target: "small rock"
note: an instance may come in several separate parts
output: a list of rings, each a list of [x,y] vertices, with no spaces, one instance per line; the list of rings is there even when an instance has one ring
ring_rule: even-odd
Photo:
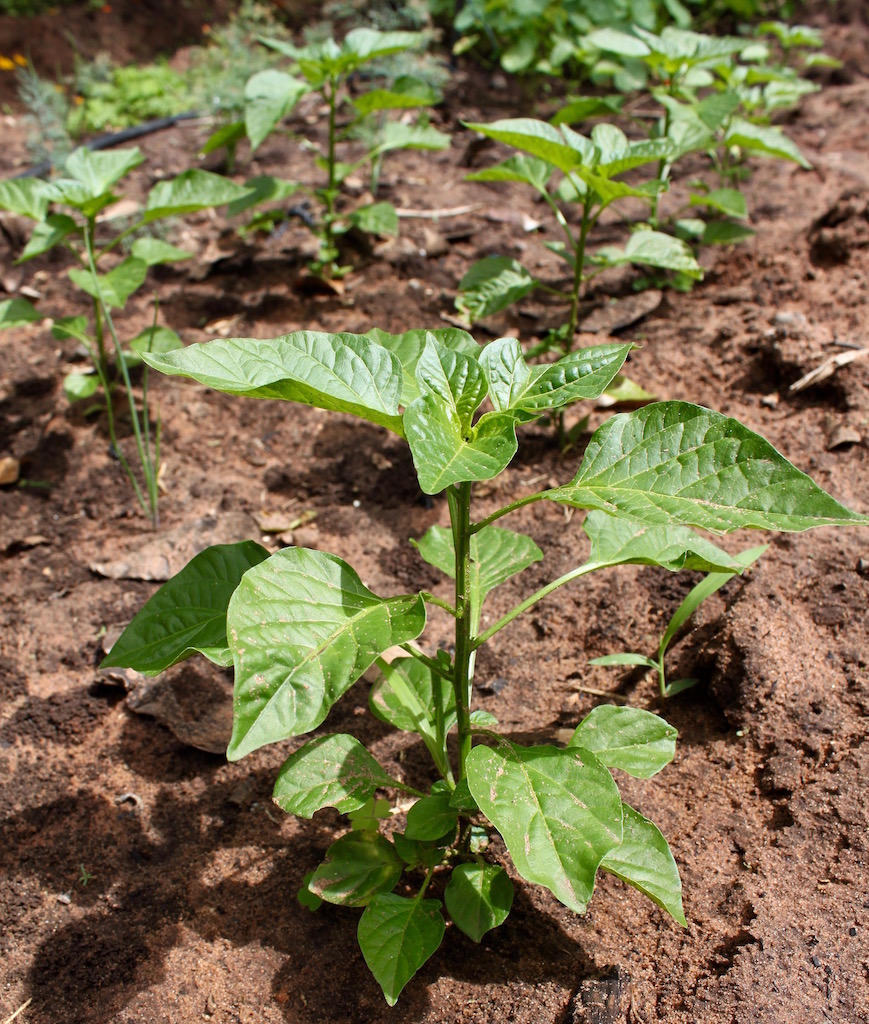
[[[777,391],[769,394],[762,396],[760,400],[761,405],[767,408],[776,409],[781,399]]]
[[[859,432],[845,424],[839,424],[830,431],[827,449],[829,451],[862,443],[862,437]]]
[[[293,543],[299,547],[318,549],[320,542],[320,534],[316,527],[311,526],[309,527],[302,527],[293,531]]]
[[[243,807],[251,802],[255,793],[257,784],[255,777],[247,777],[235,786],[227,798],[227,802],[238,807]]]
[[[859,575],[863,577],[869,577],[869,558],[861,558],[858,561],[856,570]]]
[[[0,485],[7,485],[16,483],[20,475],[20,463],[18,459],[10,456],[0,457]]]
[[[436,258],[445,254],[449,248],[447,241],[436,229],[426,226],[423,231],[423,248],[428,258]]]
[[[484,694],[499,695],[504,688],[508,685],[508,679],[501,677],[487,680],[476,684],[477,691]]]

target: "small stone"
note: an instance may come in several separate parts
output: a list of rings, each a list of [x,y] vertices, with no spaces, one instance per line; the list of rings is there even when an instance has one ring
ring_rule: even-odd
[[[250,803],[255,793],[257,784],[256,779],[252,777],[248,777],[235,786],[227,798],[227,801],[231,804],[238,807],[243,807]]]
[[[10,456],[0,457],[0,485],[7,485],[16,483],[20,475],[20,463],[18,459]]]
[[[812,963],[816,968],[821,966],[821,962],[819,958],[814,954],[811,958]]]
[[[850,927],[848,933],[850,937],[856,937],[857,933],[857,928],[855,927]]]
[[[774,409],[779,405],[780,397],[777,391],[769,394],[762,396],[760,400],[761,405],[768,408]]]
[[[869,558],[861,558],[858,561],[856,570],[859,575],[863,577],[869,577]]]
[[[297,547],[312,548],[317,549],[320,544],[320,535],[318,530],[314,527],[302,527],[293,531],[293,542]]]

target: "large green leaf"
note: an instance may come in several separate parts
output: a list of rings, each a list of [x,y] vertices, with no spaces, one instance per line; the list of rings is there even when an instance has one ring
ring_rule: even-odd
[[[149,192],[143,217],[145,224],[170,216],[178,216],[217,206],[228,204],[247,195],[250,190],[247,186],[239,185],[220,175],[195,168],[186,171],[168,181],[159,182]]]
[[[454,833],[458,819],[458,812],[451,805],[451,792],[442,792],[420,798],[408,811],[406,829],[404,834],[407,839],[417,841],[435,841],[450,833]]]
[[[477,745],[467,758],[467,777],[471,793],[482,811],[502,835],[519,873],[527,880],[544,886],[569,908],[582,914],[592,895],[596,870],[604,856],[622,841],[622,809],[618,790],[607,768],[590,752],[581,748],[561,749],[549,746],[524,748],[505,742],[495,750]]]
[[[368,337],[345,334],[331,335],[315,332],[299,332],[274,339],[221,339],[192,345],[178,352],[147,357],[148,364],[163,372],[192,378],[212,389],[234,394],[294,401],[328,410],[353,414],[402,434],[402,423],[398,415],[402,376],[399,360]]]
[[[128,367],[139,365],[142,361],[142,353],[162,353],[177,350],[183,348],[183,342],[176,332],[164,326],[152,326],[144,329],[128,343],[128,350],[124,352],[124,358]]]
[[[25,325],[41,319],[41,315],[30,302],[22,298],[14,298],[0,301],[0,330]]]
[[[393,894],[378,894],[368,905],[360,918],[357,934],[359,945],[366,963],[380,986],[388,1004],[393,1007],[404,987],[441,944],[445,928],[440,902],[436,900],[410,899]]]
[[[268,557],[268,551],[252,540],[235,544],[215,545],[197,554],[182,570],[163,585],[144,605],[114,644],[100,667],[126,667],[147,675],[155,675],[198,651],[222,666],[232,664],[227,642],[226,615],[230,600],[246,571]]]
[[[385,649],[418,637],[425,625],[425,606],[420,594],[381,599],[363,586],[357,574],[336,556],[302,548],[290,548],[278,552],[246,574],[229,604],[227,629],[235,666],[235,710],[233,732],[227,755],[233,761],[264,745],[313,730],[324,720],[330,708]]]
[[[388,121],[383,127],[380,138],[370,156],[378,155],[391,151],[404,149],[427,150],[442,150],[448,148],[450,144],[450,136],[439,131],[430,125],[406,125],[399,121]]]
[[[490,256],[474,263],[460,281],[456,306],[473,323],[502,310],[530,293],[539,283],[518,261],[508,257]]]
[[[143,284],[148,272],[148,265],[144,260],[130,256],[106,274],[94,276],[88,269],[74,268],[69,271],[69,278],[85,292],[95,298],[100,298],[109,308],[123,308],[129,296]]]
[[[610,705],[600,705],[592,710],[578,726],[569,742],[568,747],[578,746],[592,751],[602,763],[611,768],[618,768],[637,778],[651,778],[674,758],[677,730],[653,713],[641,709]]]
[[[460,420],[450,407],[431,394],[426,394],[412,403],[404,415],[404,431],[411,450],[421,489],[428,494],[438,493],[453,483],[490,479],[498,475],[512,460],[518,445],[515,432],[515,418],[509,414],[485,414],[476,425],[463,430]]]
[[[342,52],[353,55],[365,62],[423,46],[426,38],[422,33],[406,31],[382,31],[364,27],[351,30],[345,37],[341,45]]]
[[[541,159],[565,172],[569,171],[593,155],[593,145],[564,126],[557,127],[547,122],[531,118],[508,118],[489,123],[466,123],[467,128],[526,152]],[[576,143],[575,139],[583,139],[584,145]],[[565,130],[570,133],[569,137],[564,134]]]
[[[0,180],[0,209],[7,210],[40,222],[44,220],[48,209],[49,199],[45,181],[35,178]]]
[[[131,254],[136,258],[142,260],[149,266],[177,262],[193,258],[193,253],[154,237],[143,237],[135,240],[131,248]]]
[[[73,152],[66,160],[65,169],[68,174],[82,184],[90,198],[98,198],[109,192],[116,183],[133,169],[144,162],[144,158],[139,148],[125,149],[109,149],[97,151],[82,147]]]
[[[277,178],[273,176],[264,175],[249,179],[245,183],[245,188],[250,190],[245,196],[228,204],[227,212],[228,216],[234,216],[248,209],[253,206],[268,202],[281,202],[298,192],[302,187],[299,183]]]
[[[489,395],[496,412],[514,411],[522,419],[531,419],[546,411],[558,409],[579,400],[599,398],[616,376],[634,345],[613,343],[577,350],[551,364],[529,367],[524,358],[519,342],[513,338],[501,338],[485,346],[480,357],[480,363],[488,381]]]
[[[513,576],[543,558],[543,553],[534,541],[526,535],[507,529],[489,525],[471,537],[471,573],[470,588],[476,607],[480,606],[489,592]],[[451,530],[433,525],[418,542],[413,542],[424,559],[450,577],[455,578],[455,552]]]
[[[403,375],[400,405],[406,408],[422,393],[416,379],[416,368],[428,341],[430,341],[439,347],[453,350],[476,358],[480,351],[480,346],[468,332],[455,328],[447,328],[431,331],[424,329],[416,329],[394,335],[375,328],[366,333],[368,337],[398,357],[402,367]]]
[[[347,734],[335,734],[316,738],[301,747],[284,762],[276,779],[273,791],[273,799],[284,811],[309,819],[318,811],[326,807],[334,807],[343,815],[362,808],[379,788],[405,788],[403,784],[389,776],[357,738]]]
[[[687,527],[673,525],[655,526],[608,514],[601,511],[591,511],[586,518],[583,528],[591,541],[590,563],[600,568],[622,564],[639,564],[660,566],[675,571],[686,569],[705,571],[742,572],[744,566],[737,556],[733,556]]]
[[[602,869],[615,875],[647,896],[669,913],[679,924],[687,925],[682,905],[681,882],[677,866],[665,838],[657,827],[627,804],[623,804],[623,816],[624,830],[622,844],[607,853],[600,865]]]
[[[37,224],[25,248],[17,262],[23,262],[50,250],[70,235],[81,230],[79,226],[73,218],[65,214],[48,214],[42,222]]]
[[[513,900],[513,886],[507,873],[502,867],[484,862],[458,864],[452,872],[444,893],[445,906],[457,927],[474,941],[478,943],[487,932],[503,923],[509,914]]]
[[[546,161],[539,158],[523,154],[518,154],[494,166],[466,175],[466,180],[473,181],[514,181],[529,184],[539,192],[544,193],[549,177],[552,173],[552,166]]]
[[[869,525],[869,517],[846,509],[776,451],[767,441],[734,419],[688,403],[666,402],[612,417],[594,433],[575,479],[568,485],[549,492],[550,499],[577,507],[599,510],[652,525],[683,524],[725,533],[744,526],[795,532],[823,525]]]
[[[444,734],[455,724],[455,693],[450,681],[432,672],[416,658],[396,658],[390,663],[378,661],[381,676],[374,684],[369,696],[369,705],[373,714],[398,729],[419,734],[428,742],[435,742],[437,730],[435,708],[439,703],[444,715]]]
[[[365,116],[375,111],[391,109],[409,109],[437,104],[441,97],[437,90],[421,79],[411,76],[399,76],[389,88],[372,89],[352,99],[353,104],[360,115]]]
[[[735,145],[751,151],[778,158],[791,160],[807,170],[812,166],[803,155],[795,143],[777,126],[759,125],[742,118],[734,118],[725,135],[725,142],[729,145]]]
[[[397,853],[392,843],[377,832],[355,830],[341,837],[327,850],[326,861],[314,871],[308,882],[308,889],[324,901],[340,905],[357,907],[366,906],[376,894],[392,891],[404,870],[404,863]]]
[[[593,262],[610,266],[626,264],[642,264],[676,271],[695,279],[702,278],[703,272],[690,247],[683,241],[665,233],[647,230],[639,230],[632,234],[623,249],[617,246],[605,247],[598,250],[593,257]]]
[[[308,91],[308,84],[285,72],[274,69],[266,69],[252,76],[248,81],[244,89],[245,108],[244,113],[245,125],[252,151],[256,149],[274,128],[287,116],[304,93]]]

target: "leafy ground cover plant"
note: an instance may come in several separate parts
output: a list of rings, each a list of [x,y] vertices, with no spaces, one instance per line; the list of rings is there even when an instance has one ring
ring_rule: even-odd
[[[625,247],[607,246],[590,253],[590,237],[603,211],[620,200],[631,198],[651,202],[667,185],[659,166],[671,157],[673,146],[669,139],[630,141],[617,126],[607,123],[596,124],[587,138],[565,124],[554,125],[537,119],[516,118],[487,123],[468,123],[470,129],[523,151],[493,167],[467,175],[470,181],[520,181],[532,187],[548,203],[565,238],[546,246],[569,265],[572,280],[566,294],[545,285],[547,291],[563,294],[570,304],[567,319],[544,347],[560,347],[565,354],[571,351],[579,321],[580,306],[588,280],[608,268],[628,263],[675,271],[698,279],[703,273],[689,247],[682,241],[659,231],[639,230],[632,233]],[[460,283],[456,306],[471,323],[498,311],[544,285],[516,261],[503,257],[489,257],[473,265]],[[660,173],[640,183],[626,183],[623,174],[650,164],[658,164]],[[572,224],[565,207],[576,203],[580,210],[578,231]],[[560,180],[553,186],[553,180],[560,173]]]
[[[671,697],[697,684],[699,679],[691,677],[678,679],[668,684],[665,666],[665,657],[670,644],[678,632],[703,602],[719,590],[736,575],[736,571],[709,573],[689,592],[671,617],[661,638],[654,658],[635,652],[622,652],[603,656],[589,661],[591,665],[606,667],[641,666],[655,670],[658,675],[659,691],[662,698]],[[747,570],[767,549],[769,545],[761,545],[735,555],[735,559]]]
[[[361,909],[357,935],[363,956],[390,1004],[439,946],[445,933],[444,907],[457,928],[476,941],[510,914],[513,887],[509,871],[485,852],[488,835],[500,832],[519,877],[547,888],[562,904],[581,914],[592,896],[598,870],[615,874],[684,923],[679,873],[666,841],[656,825],[622,800],[610,768],[650,778],[673,757],[676,731],[650,711],[612,706],[597,707],[578,725],[567,746],[521,744],[498,730],[496,720],[472,707],[476,654],[485,643],[558,588],[593,572],[629,563],[733,573],[746,566],[693,528],[725,533],[740,527],[795,531],[823,525],[869,525],[869,517],[844,508],[750,429],[713,411],[683,402],[660,403],[609,419],[595,433],[571,482],[520,497],[486,515],[474,514],[473,485],[501,474],[518,450],[516,427],[570,403],[599,396],[627,358],[631,344],[608,344],[574,352],[547,366],[529,366],[516,339],[502,338],[482,347],[461,330],[360,335],[301,332],[269,340],[227,339],[144,357],[154,367],[227,393],[291,401],[357,416],[406,440],[422,492],[445,495],[450,527],[433,526],[416,544],[422,557],[454,581],[449,599],[424,590],[382,597],[369,590],[352,567],[336,555],[297,547],[270,554],[254,542],[208,548],[148,600],[102,663],[155,674],[196,652],[235,670],[234,722],[229,759],[318,730],[334,705],[374,663],[381,672],[368,701],[375,716],[423,740],[438,778],[425,791],[386,771],[352,734],[320,732],[293,752],[278,773],[273,797],[285,811],[308,818],[327,806],[349,816],[350,830],[331,845],[322,864],[309,875],[299,898],[312,909],[324,902]],[[582,526],[590,547],[586,561],[524,598],[484,630],[482,612],[490,592],[544,556],[530,537],[495,524],[513,511],[542,500],[588,511]],[[453,646],[427,654],[419,645],[429,609],[450,616]],[[378,790],[400,794],[410,804],[404,820],[392,820]],[[387,662],[382,654],[397,645],[405,656]]]
[[[144,161],[138,148],[96,152],[79,148],[67,158],[61,176],[47,182],[33,177],[0,181],[0,207],[35,221],[34,230],[18,262],[28,261],[59,247],[73,254],[78,265],[69,271],[69,278],[90,308],[90,314],[56,319],[52,330],[57,338],[75,337],[85,348],[92,364],[86,372],[69,374],[63,385],[70,402],[101,398],[96,407],[105,409],[111,448],[122,464],[143,510],[156,526],[158,521],[159,424],[152,440],[148,400],[148,377],[144,368],[142,408],[138,409],[130,371],[142,363],[142,354],[181,348],[181,339],[167,327],[154,325],[122,343],[115,326],[114,315],[145,282],[150,266],[188,259],[192,254],[142,231],[160,220],[228,203],[247,193],[246,189],[224,178],[198,169],[187,171],[171,180],[157,183],[148,194],[142,213],[122,230],[111,232],[111,223],[100,216],[121,197],[115,189],[124,177]],[[117,435],[114,405],[115,394],[119,389],[125,394],[144,488],[126,457]],[[0,301],[0,329],[36,321],[46,316],[24,298]],[[120,248],[129,241],[129,253],[119,258]]]
[[[312,189],[295,182],[269,177],[253,178],[249,198],[232,206],[235,214],[253,206],[285,199],[299,191],[320,203],[323,211],[320,221],[308,218],[320,241],[319,253],[311,269],[326,276],[340,276],[350,268],[339,266],[338,238],[352,227],[373,235],[397,235],[398,215],[391,203],[377,202],[363,206],[341,218],[336,205],[345,179],[367,165],[376,168],[381,155],[396,149],[442,149],[449,146],[449,138],[423,121],[412,125],[385,118],[386,111],[423,109],[440,100],[439,93],[423,80],[405,75],[378,87],[374,76],[368,77],[369,89],[360,76],[356,93],[351,99],[346,88],[349,79],[363,68],[370,72],[377,61],[413,50],[425,42],[423,33],[358,28],[348,33],[340,44],[331,38],[299,47],[282,40],[262,39],[267,46],[292,59],[291,72],[271,68],[254,75],[246,84],[244,119],[219,130],[206,145],[206,150],[236,143],[245,133],[253,151],[276,129],[305,93],[318,92],[327,107],[327,134],[325,150],[321,152],[307,139],[304,146],[315,151],[315,163],[326,175],[325,185]],[[363,138],[363,126],[373,118],[378,119],[378,130],[369,136],[362,156],[351,162],[339,160],[338,145],[344,138]],[[282,210],[260,211],[253,225],[268,226],[284,216]],[[349,106],[349,119],[341,126],[338,119]]]

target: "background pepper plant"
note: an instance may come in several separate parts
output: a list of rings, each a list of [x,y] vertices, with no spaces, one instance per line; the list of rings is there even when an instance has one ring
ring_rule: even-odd
[[[475,655],[485,643],[555,589],[595,571],[629,563],[732,573],[745,564],[694,531],[695,527],[722,533],[743,527],[796,532],[820,525],[869,525],[869,518],[840,505],[763,439],[733,419],[685,402],[663,402],[608,419],[595,433],[571,482],[521,497],[481,518],[473,513],[473,486],[504,471],[517,451],[517,426],[576,401],[597,398],[620,370],[632,345],[606,344],[574,352],[547,366],[528,366],[517,340],[504,337],[482,347],[461,330],[364,335],[301,332],[269,340],[228,339],[144,357],[152,366],[227,393],[292,401],[359,417],[393,432],[408,443],[422,491],[446,496],[450,527],[433,527],[417,544],[421,556],[455,580],[452,601],[423,591],[387,596],[374,595],[339,556],[293,546],[273,554],[252,542],[206,549],[147,602],[102,663],[154,674],[196,652],[235,670],[234,727],[227,754],[231,760],[318,729],[336,703],[375,662],[382,675],[369,694],[374,715],[423,739],[438,777],[425,793],[386,771],[352,734],[320,734],[294,751],[279,771],[273,797],[284,810],[307,818],[327,806],[350,816],[351,829],[331,846],[300,894],[308,907],[323,901],[362,909],[357,932],[362,953],[390,1005],[440,944],[445,931],[444,906],[456,926],[476,942],[509,915],[513,889],[508,868],[486,857],[484,840],[493,829],[501,834],[518,876],[545,887],[568,908],[582,914],[591,898],[598,870],[614,873],[684,923],[679,873],[666,841],[656,825],[622,800],[610,768],[646,779],[673,758],[676,731],[650,711],[602,705],[579,723],[567,746],[525,746],[498,732],[495,719],[472,708]],[[588,511],[582,527],[591,545],[585,562],[531,594],[481,632],[482,610],[488,593],[543,556],[532,538],[494,524],[517,509],[542,500]],[[426,626],[427,607],[452,618],[454,651],[428,654],[416,644]],[[383,829],[378,789],[405,794],[411,801],[403,831]],[[406,656],[387,664],[381,655],[398,644]]]

